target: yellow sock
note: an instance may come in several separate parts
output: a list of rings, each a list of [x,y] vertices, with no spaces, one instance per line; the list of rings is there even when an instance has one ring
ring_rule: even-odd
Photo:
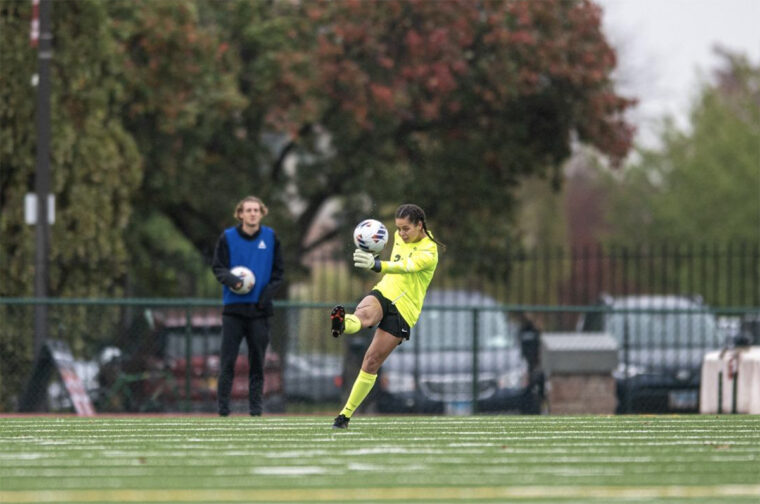
[[[370,374],[360,370],[358,375],[355,381],[346,404],[341,412],[344,415],[349,419],[371,390],[376,380],[377,376],[376,374]]]
[[[359,319],[355,314],[349,314],[345,316],[344,324],[345,322],[345,334],[352,334],[356,333],[361,330],[361,323]]]

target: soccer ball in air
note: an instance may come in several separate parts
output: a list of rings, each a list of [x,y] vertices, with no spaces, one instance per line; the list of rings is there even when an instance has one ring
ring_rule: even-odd
[[[388,232],[385,226],[380,221],[372,219],[366,219],[359,223],[354,230],[353,236],[356,247],[364,251],[378,254],[383,250],[388,240]]]
[[[238,289],[230,288],[231,291],[237,294],[242,295],[246,294],[251,291],[255,284],[255,277],[252,271],[248,268],[244,266],[236,266],[229,271],[234,275],[242,279],[243,285]]]

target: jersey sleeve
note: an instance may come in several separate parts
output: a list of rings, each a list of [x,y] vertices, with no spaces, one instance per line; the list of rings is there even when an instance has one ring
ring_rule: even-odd
[[[225,232],[223,232],[219,238],[216,245],[212,262],[212,270],[217,279],[220,283],[229,287],[234,287],[241,280],[230,272],[230,258],[229,247]]]
[[[437,251],[435,248],[435,243],[431,243],[430,246],[413,251],[408,257],[395,261],[381,261],[381,273],[392,273],[397,274],[414,273],[433,268],[437,265]]]

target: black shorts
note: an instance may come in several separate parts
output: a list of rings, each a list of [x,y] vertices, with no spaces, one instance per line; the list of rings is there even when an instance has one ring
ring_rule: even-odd
[[[404,340],[409,340],[410,336],[410,326],[403,318],[394,304],[386,298],[377,290],[372,290],[369,294],[379,300],[382,310],[383,316],[377,327],[401,339],[400,343]]]

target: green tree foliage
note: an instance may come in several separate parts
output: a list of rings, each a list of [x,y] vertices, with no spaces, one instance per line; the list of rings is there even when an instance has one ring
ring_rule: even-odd
[[[119,296],[130,283],[129,295],[184,295],[195,287],[176,281],[177,273],[210,250],[223,228],[230,224],[233,204],[251,192],[263,197],[273,211],[267,222],[279,230],[290,267],[331,238],[344,237],[359,218],[371,214],[389,222],[397,204],[414,200],[429,212],[431,228],[450,246],[449,264],[498,279],[512,232],[516,205],[514,191],[524,179],[537,175],[556,181],[573,139],[592,145],[614,161],[623,158],[631,143],[631,129],[621,117],[631,101],[617,95],[610,79],[616,57],[600,31],[600,9],[589,0],[369,1],[314,2],[85,0],[53,3],[52,173],[58,212],[51,239],[50,293],[54,296]],[[34,89],[29,85],[37,60],[28,42],[30,2],[4,2],[0,4],[0,126],[0,236],[0,296],[32,295],[34,230],[23,223],[22,201],[34,178]],[[4,381],[10,362],[30,364],[30,315],[23,311],[3,317],[0,340]],[[55,335],[69,335],[75,352],[94,341],[119,314],[108,312],[95,325],[77,311],[68,316],[51,315]],[[337,226],[315,226],[333,204]],[[208,280],[208,268],[199,266],[194,273]]]
[[[54,296],[93,296],[119,293],[117,281],[123,276],[127,254],[123,234],[131,215],[131,198],[142,177],[142,167],[134,141],[121,124],[120,107],[124,105],[123,61],[108,30],[108,19],[103,5],[97,1],[55,3],[52,72],[52,129],[51,162],[52,190],[56,197],[56,223],[51,229],[51,266],[50,293]],[[30,8],[26,3],[5,4],[1,10],[3,59],[2,84],[2,169],[0,209],[0,232],[2,236],[3,277],[0,283],[0,295],[28,296],[32,294],[34,229],[23,222],[23,196],[31,189],[34,178],[35,128],[34,116],[35,88],[29,85],[36,70],[36,52],[28,43]]]
[[[240,168],[250,162],[238,152],[225,152],[226,137],[235,135],[237,116],[247,103],[237,88],[237,59],[220,37],[219,30],[214,23],[205,23],[200,19],[196,3],[184,1],[119,1],[107,3],[113,33],[125,58],[124,84],[127,100],[121,110],[122,123],[135,140],[145,163],[145,175],[139,190],[133,194],[136,210],[127,236],[131,249],[137,295],[182,296],[194,288],[176,281],[176,271],[195,266],[192,276],[202,279],[209,274],[197,259],[199,250],[206,252],[213,245],[223,217],[231,213],[232,202],[246,185],[246,172]]]
[[[181,296],[170,276],[173,266],[190,263],[188,254],[175,251],[177,233],[207,258],[222,228],[232,224],[231,208],[240,197],[252,193],[263,197],[272,211],[266,222],[278,230],[291,268],[306,254],[337,236],[345,237],[356,221],[369,213],[390,222],[396,204],[413,200],[428,210],[432,227],[444,241],[458,241],[450,256],[470,273],[475,262],[486,272],[503,265],[498,258],[508,245],[516,206],[513,191],[526,176],[538,175],[559,180],[558,167],[569,154],[571,138],[578,137],[617,161],[629,150],[631,131],[621,114],[632,102],[616,95],[609,77],[616,57],[600,32],[600,10],[589,1],[550,0],[539,2],[399,1],[377,2],[111,2],[110,12],[129,63],[130,105],[123,111],[127,128],[135,137],[145,161],[146,175],[138,195],[138,214],[129,233],[137,263],[152,265],[148,292]],[[314,226],[333,207],[336,226]],[[150,276],[138,269],[139,283]]]
[[[498,258],[508,245],[515,205],[513,191],[523,178],[536,174],[559,179],[559,166],[569,155],[573,135],[617,161],[629,151],[632,129],[622,120],[622,113],[632,102],[615,94],[610,78],[616,58],[600,31],[600,10],[588,1],[547,1],[537,2],[507,1],[483,2],[456,1],[308,2],[297,5],[300,21],[289,29],[295,43],[279,51],[280,72],[268,116],[271,128],[289,133],[289,146],[303,154],[292,181],[305,209],[299,218],[299,235],[304,236],[321,208],[336,195],[341,195],[346,226],[350,227],[360,214],[372,213],[385,218],[396,204],[411,200],[423,205],[443,241],[457,242],[450,256],[471,273],[475,262],[489,272],[502,268]]]
[[[619,178],[611,179],[609,183],[611,209],[609,219],[613,240],[625,243],[658,242],[693,243],[740,241],[757,242],[760,238],[760,118],[760,67],[753,65],[744,57],[726,53],[716,83],[704,86],[691,111],[690,130],[680,132],[670,120],[664,124],[661,149],[642,151],[640,160],[625,169]]]
[[[107,151],[109,143],[98,137],[121,135],[107,161],[115,165],[133,155],[118,194],[105,190],[87,201],[111,203],[95,214],[85,204],[76,223],[56,227],[100,237],[93,230],[102,225],[120,237],[104,241],[114,262],[124,261],[126,239],[137,295],[182,295],[185,288],[173,281],[171,270],[185,268],[199,253],[207,257],[222,228],[231,224],[232,205],[250,192],[262,196],[273,211],[267,222],[277,228],[292,266],[312,249],[339,235],[345,237],[358,218],[371,214],[390,222],[396,204],[414,200],[428,210],[432,227],[443,241],[456,242],[448,257],[469,271],[476,262],[484,272],[501,266],[500,256],[510,242],[516,205],[513,191],[526,177],[538,175],[555,181],[575,137],[617,161],[630,148],[631,128],[621,118],[631,101],[616,95],[610,77],[616,58],[600,31],[600,9],[587,0],[501,1],[274,2],[144,1],[117,0],[105,3],[75,2],[55,6],[56,40],[62,49],[74,37],[97,30],[97,54],[57,70],[71,74],[57,84],[69,107],[54,106],[61,121],[53,136],[61,147],[76,145],[85,165],[103,167],[105,162],[85,149]],[[13,141],[14,149],[27,148],[14,163],[28,171],[3,172],[4,189],[14,179],[15,188],[28,183],[32,160],[29,134]],[[16,13],[14,30],[4,32],[13,45],[25,45],[29,8],[19,6],[3,10]],[[335,227],[315,227],[328,208],[338,208]],[[14,117],[31,109],[31,91],[22,86],[27,97],[12,106]],[[59,179],[72,191],[81,191],[78,175]],[[29,248],[18,223],[12,246]],[[15,201],[2,200],[16,210],[23,190],[13,190]],[[32,71],[29,58],[18,57],[17,65],[26,65],[25,77]],[[93,93],[88,86],[91,79],[107,77]],[[83,245],[77,244],[67,252],[81,258]],[[130,196],[134,210],[117,207]],[[105,188],[97,178],[111,175],[92,174],[93,184]],[[58,208],[79,202],[72,198]]]
[[[49,294],[53,296],[89,297],[119,296],[126,269],[127,250],[123,236],[132,211],[131,198],[142,177],[142,165],[135,143],[123,126],[120,113],[125,100],[123,59],[111,34],[104,4],[96,1],[55,2],[53,20],[52,95],[51,188],[56,197],[56,221],[51,230]],[[31,84],[36,69],[37,53],[29,44],[31,2],[5,2],[0,7],[0,47],[2,51],[2,66],[0,73],[0,235],[0,296],[32,296],[34,281],[34,228],[24,223],[23,197],[33,187],[35,151],[35,89]],[[28,310],[5,306],[0,316],[0,407],[9,400],[6,390],[19,390],[32,360],[32,325]],[[112,326],[113,320],[105,316],[96,324],[86,323],[81,314],[72,311],[58,315],[51,313],[50,336],[76,340],[75,350],[103,335],[101,328]]]
[[[607,194],[607,240],[630,247],[658,264],[665,262],[666,250],[689,258],[693,253],[699,262],[691,268],[692,261],[677,262],[661,269],[666,272],[659,281],[661,285],[679,286],[686,291],[693,285],[703,286],[702,296],[712,305],[730,305],[738,300],[757,299],[760,282],[760,271],[753,260],[760,245],[760,67],[749,63],[746,57],[723,52],[723,64],[714,83],[705,83],[690,113],[690,128],[686,131],[679,130],[670,119],[664,123],[661,148],[641,151],[640,159],[600,184]],[[632,278],[631,285],[644,279]]]
[[[516,206],[513,191],[526,176],[537,175],[558,179],[558,166],[567,158],[574,135],[616,160],[626,154],[632,133],[621,114],[632,102],[615,95],[609,76],[616,58],[600,32],[600,10],[589,1],[549,0],[541,2],[398,1],[380,2],[166,2],[108,2],[113,31],[127,60],[126,83],[129,104],[122,109],[123,122],[142,152],[147,173],[136,197],[137,213],[128,232],[139,293],[182,295],[182,287],[172,279],[173,268],[192,268],[192,253],[181,241],[208,257],[221,229],[231,224],[231,208],[240,197],[252,193],[263,197],[273,211],[266,222],[278,229],[291,268],[313,249],[338,236],[345,237],[355,222],[369,213],[390,222],[396,204],[413,200],[426,208],[439,238],[457,241],[452,264],[479,265],[484,272],[503,266],[498,258],[508,245]],[[334,226],[314,226],[329,208],[337,208]],[[195,272],[207,282],[207,269]],[[459,239],[464,229],[469,239]]]
[[[214,175],[227,182],[228,191],[224,194],[214,194],[201,206],[214,222],[214,227],[195,228],[185,236],[201,251],[213,245],[222,228],[236,223],[231,217],[234,204],[242,197],[251,194],[261,197],[271,210],[264,223],[276,228],[292,275],[294,266],[302,260],[303,250],[301,244],[315,216],[308,210],[302,211],[307,194],[301,195],[296,183],[299,177],[291,175],[285,163],[291,153],[299,155],[302,162],[307,155],[316,158],[297,143],[291,141],[288,132],[273,126],[269,118],[283,80],[283,72],[280,62],[283,52],[306,47],[309,41],[298,34],[305,20],[303,14],[289,2],[227,2],[223,4],[203,1],[198,3],[202,19],[218,26],[223,45],[229,54],[238,60],[237,87],[247,101],[247,106],[242,107],[229,117],[213,139],[214,150],[217,154]]]

